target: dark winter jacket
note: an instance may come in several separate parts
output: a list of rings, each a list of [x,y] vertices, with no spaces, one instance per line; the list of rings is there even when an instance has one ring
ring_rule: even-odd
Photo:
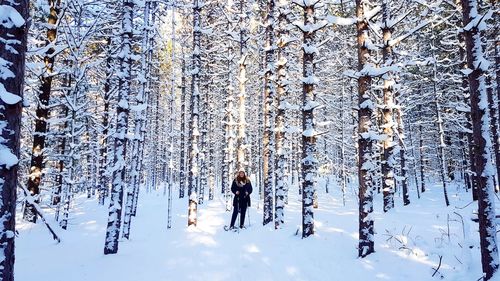
[[[233,203],[233,207],[244,206],[251,206],[250,195],[252,192],[252,187],[251,182],[247,179],[246,183],[243,185],[239,186],[236,179],[234,179],[232,184],[231,189],[234,195]],[[236,193],[238,190],[240,194],[236,195]],[[248,195],[245,194],[248,193]]]

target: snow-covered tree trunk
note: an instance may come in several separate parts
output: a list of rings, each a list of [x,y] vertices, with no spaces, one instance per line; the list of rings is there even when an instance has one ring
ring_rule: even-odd
[[[494,45],[495,45],[495,74],[496,80],[495,78],[496,86],[497,102],[499,102],[500,104],[500,40],[498,37],[498,31],[500,28],[500,15],[497,11],[494,16],[495,27],[497,32],[492,33],[497,35]],[[498,105],[497,112],[497,119],[500,123],[500,105]],[[491,4],[499,3],[495,0],[491,0]],[[496,165],[500,166],[499,164]],[[500,182],[500,177],[499,180]]]
[[[66,230],[67,228],[69,216],[70,204],[75,181],[74,177],[75,173],[75,161],[77,144],[76,143],[76,134],[77,126],[76,121],[77,119],[75,110],[72,107],[71,113],[66,116],[68,119],[68,131],[64,133],[68,136],[68,149],[65,150],[67,160],[66,163],[65,170],[67,170],[65,177],[63,175],[62,190],[62,200],[59,205],[62,203],[63,209],[62,218],[60,221],[60,225],[62,229]],[[78,106],[78,94],[79,89],[77,87],[67,92],[71,100],[71,105]],[[71,76],[76,78],[79,70],[72,70]],[[75,65],[73,69],[78,68]],[[59,206],[56,208],[59,210]]]
[[[405,132],[403,120],[403,112],[401,109],[401,104],[402,103],[398,102],[398,106],[396,109],[396,122],[397,122],[399,150],[401,165],[400,169],[401,185],[403,199],[403,203],[405,206],[410,204],[407,169],[406,146],[404,142],[405,136]],[[395,100],[398,100],[399,95],[397,95]],[[417,190],[419,188],[416,186]]]
[[[155,27],[158,9],[157,11],[158,4],[156,2],[148,0],[145,4],[149,4],[149,18],[147,27],[148,31],[148,41],[146,49],[147,53],[142,55],[146,57],[146,67],[145,69],[146,73],[144,77],[147,81],[140,87],[144,87],[143,94],[142,114],[145,115],[140,118],[143,123],[141,124],[139,144],[139,160],[137,169],[138,171],[138,177],[135,178],[134,188],[135,188],[132,206],[131,216],[136,216],[137,211],[138,199],[142,177],[141,175],[145,172],[145,167],[149,167],[152,165],[145,165],[145,152],[146,139],[148,135],[149,129],[147,122],[151,115],[151,110],[147,110],[151,107],[149,103],[154,89],[156,91],[155,85],[156,77],[159,76],[157,68],[153,66],[158,62],[154,52],[156,42],[154,34],[156,26]]]
[[[341,182],[342,200],[344,207],[346,202],[346,192],[347,182],[346,168],[345,139],[345,115],[344,111],[345,105],[345,85],[344,87],[345,82],[343,81],[341,96],[340,116],[341,122],[341,133],[340,142],[341,140],[340,149],[340,178]]]
[[[234,116],[234,96],[233,92],[232,69],[232,63],[229,59],[227,62],[227,78],[226,97],[225,128],[224,168],[222,183],[222,191],[225,199],[226,211],[231,211],[231,186],[234,175],[235,159],[234,160],[235,144],[235,140],[234,127],[235,123]],[[232,57],[232,52],[231,41],[228,44],[228,57]]]
[[[314,217],[313,204],[315,191],[317,168],[318,162],[316,158],[316,141],[318,133],[315,128],[314,110],[320,105],[316,100],[315,85],[319,82],[315,75],[315,56],[318,52],[316,37],[316,33],[321,27],[321,23],[316,22],[315,10],[316,6],[322,4],[321,1],[294,1],[294,3],[299,5],[303,10],[303,24],[298,26],[302,32],[303,37],[302,46],[302,60],[303,64],[302,79],[302,105],[301,109],[302,117],[302,153],[301,166],[302,180],[301,184],[302,190],[302,239],[314,234]]]
[[[417,161],[415,151],[415,146],[413,140],[412,134],[413,130],[412,129],[410,121],[408,124],[409,126],[408,130],[409,134],[408,133],[411,150],[411,159],[413,167],[413,176],[415,184],[415,188],[417,192],[417,198],[420,199],[420,189],[418,183],[418,182]]]
[[[171,75],[170,95],[169,102],[169,134],[168,173],[168,201],[167,228],[170,229],[172,221],[172,196],[174,177],[174,172],[173,174],[174,166],[174,134],[175,118],[174,109],[176,93],[175,90],[176,86],[175,79],[176,81],[175,72],[173,66],[176,60],[176,17],[176,4],[173,0],[171,8],[171,39],[172,43],[171,56],[171,66],[172,64]]]
[[[41,82],[38,94],[38,103],[36,113],[35,130],[33,134],[33,142],[32,146],[30,170],[27,185],[30,195],[35,197],[35,203],[38,203],[38,196],[40,192],[40,185],[42,177],[42,172],[44,165],[44,151],[46,144],[46,134],[48,130],[47,124],[47,120],[49,116],[49,104],[54,74],[54,66],[56,54],[55,44],[57,37],[57,31],[61,2],[60,0],[49,0],[48,5],[50,10],[47,22],[47,31],[45,44],[44,61],[44,71],[40,78]],[[37,217],[35,206],[26,201],[23,218],[29,222],[36,223]]]
[[[424,153],[425,149],[423,135],[422,123],[419,123],[419,161],[420,181],[420,188],[422,193],[426,191],[425,169],[425,162]],[[420,108],[418,111],[420,112]]]
[[[489,107],[489,113],[491,117],[491,129],[493,145],[493,149],[496,153],[493,155],[495,159],[497,179],[500,181],[500,148],[498,126],[497,128],[498,121],[498,117],[496,113],[497,110],[500,110],[498,103],[495,106],[495,101],[493,95],[493,86],[490,81],[490,85],[487,90]]]
[[[267,0],[266,26],[265,33],[266,38],[265,49],[265,61],[264,116],[263,148],[264,152],[263,159],[263,175],[264,179],[263,186],[264,199],[263,216],[263,226],[273,221],[273,203],[274,199],[273,190],[274,162],[274,113],[274,101],[276,94],[276,89],[274,84],[275,74],[275,51],[274,18],[274,12],[275,4],[274,0]]]
[[[208,166],[208,185],[209,189],[208,194],[208,200],[214,200],[216,182],[217,182],[215,174],[216,168],[216,156],[215,145],[216,147],[215,128],[214,124],[215,122],[216,116],[213,112],[213,106],[211,102],[209,104],[210,106],[208,114],[209,114],[208,131],[212,132],[212,136],[209,141],[208,160],[207,164]]]
[[[160,97],[159,93],[155,92],[155,93],[150,95],[152,100],[150,104],[155,106],[152,106],[152,117],[153,121],[152,122],[154,127],[153,140],[153,152],[152,150],[153,155],[152,157],[153,161],[151,169],[151,185],[150,183],[152,189],[157,190],[158,186],[158,182],[160,177],[159,172],[160,167],[161,167],[160,163],[161,155],[159,155],[161,152],[161,125],[160,127],[161,119],[161,111],[160,113],[161,108]]]
[[[289,33],[288,26],[290,23],[288,18],[290,13],[288,1],[281,0],[278,4],[278,40],[277,44],[278,49],[277,74],[277,110],[275,122],[276,128],[276,168],[276,177],[275,184],[276,188],[275,197],[275,228],[278,229],[284,222],[284,211],[286,191],[288,182],[285,168],[287,160],[286,147],[285,148],[286,129],[285,118],[287,106],[287,99],[289,83],[287,53],[287,46],[289,38]],[[268,23],[272,25],[273,22]]]
[[[207,128],[208,122],[207,117],[208,119],[208,98],[209,90],[207,78],[209,71],[209,67],[207,64],[204,69],[204,73],[207,75],[203,75],[204,79],[204,89],[200,93],[200,140],[199,163],[200,171],[198,199],[198,204],[201,205],[204,203],[205,193],[205,189],[207,186],[208,181],[207,168],[207,143],[208,133]]]
[[[72,57],[70,62],[68,62],[69,72],[66,76],[65,86],[67,90],[65,94],[69,102],[65,109],[65,114],[64,118],[66,119],[63,129],[63,141],[64,145],[69,144],[63,149],[64,153],[62,155],[65,163],[64,170],[61,181],[61,200],[56,209],[56,213],[58,216],[62,203],[63,211],[62,218],[59,224],[62,229],[67,229],[72,188],[74,183],[72,176],[75,168],[74,165],[75,141],[76,117],[75,108],[78,104],[78,87],[75,86],[73,82],[77,76],[78,68],[77,63]]]
[[[193,0],[193,44],[191,77],[192,75],[191,88],[190,117],[189,140],[190,153],[189,158],[188,194],[189,198],[188,217],[188,226],[192,225],[196,226],[197,222],[197,210],[198,198],[197,194],[198,190],[199,174],[199,147],[198,147],[200,132],[199,133],[200,97],[200,85],[201,63],[201,12],[203,3],[199,0]]]
[[[112,181],[112,187],[110,195],[110,200],[109,213],[104,251],[104,255],[117,253],[118,249],[118,242],[121,223],[124,190],[125,186],[126,154],[127,140],[126,138],[128,125],[129,105],[129,97],[131,90],[132,45],[133,29],[133,16],[134,2],[131,0],[123,0],[121,41],[119,82],[116,129],[114,143],[114,155]]]
[[[384,137],[383,144],[383,150],[381,162],[382,176],[382,186],[384,207],[383,208],[385,213],[394,207],[395,177],[395,166],[396,162],[395,155],[395,146],[396,146],[394,130],[395,126],[394,117],[395,102],[394,95],[396,81],[395,81],[393,71],[388,71],[383,76],[383,94],[382,117],[382,126]],[[393,25],[393,21],[391,17],[390,8],[386,0],[382,1],[382,26],[383,46],[382,50],[383,62],[383,67],[390,68],[394,63],[394,59],[392,47],[390,43],[392,37]]]
[[[24,81],[25,57],[27,42],[28,26],[25,21],[29,16],[29,1],[25,0],[4,1],[0,6],[0,13],[3,17],[0,26],[0,70],[1,74],[0,79],[0,140],[0,194],[0,281],[14,281],[14,267],[15,253],[14,249],[15,233],[16,192],[18,183],[18,161],[20,154],[21,120]]]
[[[113,72],[113,60],[112,50],[113,46],[111,36],[107,38],[106,49],[106,66],[105,71],[106,75],[104,84],[102,122],[102,128],[100,144],[100,158],[99,181],[99,199],[98,201],[100,205],[105,205],[105,198],[108,197],[109,189],[109,182],[108,165],[109,159],[108,155],[109,131],[110,121],[109,123],[110,113],[110,105],[112,93],[113,79],[112,80]]]
[[[265,158],[264,149],[264,134],[265,126],[260,125],[257,132],[261,138],[258,142],[258,150],[257,148],[258,162],[257,181],[258,189],[258,194],[259,202],[264,199],[264,156]],[[265,105],[265,78],[262,84],[262,88],[260,88],[260,93],[258,94],[257,103],[264,109]],[[262,55],[263,51],[263,43],[262,46],[259,50],[259,69],[263,69],[265,62],[265,55]],[[264,110],[259,110],[258,111],[258,116],[257,116],[259,124],[265,124],[264,120],[265,116]]]
[[[491,121],[491,125],[492,135],[494,154],[496,169],[497,181],[500,182],[500,134],[499,130],[500,124],[500,54],[500,30],[499,32],[500,24],[500,8],[498,5],[498,1],[494,0],[490,0],[491,9],[495,9],[495,4],[497,9],[492,18],[493,25],[490,32],[487,35],[487,41],[491,41],[494,50],[491,51],[491,55],[494,59],[493,69],[487,79],[488,86],[488,98]],[[496,104],[495,101],[495,93],[496,95]],[[495,80],[491,79],[495,76]]]
[[[446,145],[444,139],[444,133],[443,122],[441,114],[441,106],[438,98],[436,95],[434,102],[435,109],[436,113],[438,135],[439,141],[438,147],[440,167],[440,173],[443,186],[443,190],[445,201],[446,206],[449,206],[449,201],[447,193],[447,186],[446,163],[446,158],[445,149]],[[436,90],[435,79],[437,79],[434,74],[433,81],[434,79],[434,92],[437,96]],[[435,69],[434,72],[435,74]]]
[[[485,15],[480,15],[478,9],[478,0],[463,0],[462,3],[464,34],[466,46],[466,55],[468,66],[468,77],[471,101],[471,108],[474,148],[474,159],[476,168],[475,172],[477,176],[478,186],[478,207],[479,229],[482,267],[485,280],[489,280],[498,269],[499,265],[496,235],[495,201],[493,179],[494,181],[494,169],[492,161],[491,152],[490,119],[487,108],[488,104],[486,88],[486,75],[489,63],[483,56],[482,33],[486,28],[486,20],[490,18],[492,14],[492,9]]]
[[[180,116],[180,150],[179,173],[179,198],[184,198],[185,191],[186,167],[186,156],[185,158],[186,146],[186,113],[186,64],[184,52],[184,48],[182,48],[181,55],[182,59],[181,68],[181,87]]]
[[[466,121],[465,128],[461,134],[464,134],[461,138],[461,143],[463,143],[463,148],[462,148],[464,155],[463,161],[463,165],[465,170],[465,175],[464,180],[467,191],[472,189],[473,196],[473,200],[477,200],[476,193],[477,195],[477,190],[476,177],[472,174],[474,164],[473,157],[473,148],[472,133],[471,135],[472,128],[470,110],[464,113]],[[470,104],[469,97],[468,80],[467,76],[462,72],[467,69],[466,54],[463,33],[457,33],[458,37],[459,44],[460,70],[462,71],[461,84],[461,89],[464,93],[462,100],[464,104]],[[461,0],[457,0],[456,2],[458,6]]]
[[[372,217],[373,207],[373,175],[375,167],[372,157],[372,152],[374,140],[373,137],[374,132],[372,126],[373,111],[375,106],[371,98],[371,75],[369,70],[372,66],[370,62],[370,51],[369,47],[372,43],[370,39],[369,28],[367,14],[369,11],[369,1],[365,0],[356,0],[357,32],[358,60],[358,69],[359,73],[358,84],[358,150],[359,160],[358,167],[359,201],[359,236],[358,257],[365,257],[374,251],[374,222]]]
[[[140,175],[142,168],[142,160],[140,151],[142,151],[144,142],[143,127],[146,120],[147,97],[149,82],[150,77],[149,72],[149,65],[146,61],[151,61],[149,56],[150,30],[152,30],[152,26],[150,26],[150,15],[151,1],[146,1],[144,8],[143,37],[141,54],[140,85],[139,92],[135,97],[135,105],[131,109],[134,115],[134,133],[132,141],[132,146],[130,166],[130,175],[128,184],[126,190],[127,192],[123,224],[123,231],[122,236],[129,240],[131,220],[133,210],[134,202],[136,195],[139,191]]]
[[[240,49],[238,82],[239,83],[238,106],[238,119],[237,142],[237,170],[245,170],[248,164],[246,159],[247,155],[246,125],[246,109],[247,73],[248,45],[247,47],[248,35],[248,28],[249,20],[247,0],[239,0],[239,26],[240,30],[239,45]]]
[[[63,155],[65,155],[66,143],[67,138],[65,136],[66,132],[65,132],[68,126],[68,122],[64,120],[64,124],[62,126],[62,132],[63,136],[62,136],[58,147],[58,151],[60,156],[59,160],[57,161],[57,165],[58,173],[55,179],[56,183],[52,197],[52,205],[56,206],[55,213],[55,220],[58,221],[59,219],[60,204],[61,200],[61,196],[63,185],[64,173],[65,163]],[[67,118],[69,112],[69,108],[65,105],[63,105],[63,115],[62,113],[63,118]],[[69,77],[65,78],[64,85],[69,87],[68,83],[69,81]]]

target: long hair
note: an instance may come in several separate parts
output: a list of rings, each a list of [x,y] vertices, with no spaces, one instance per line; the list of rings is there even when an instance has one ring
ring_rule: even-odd
[[[243,183],[246,183],[250,182],[250,181],[245,172],[243,171],[239,171],[236,176],[235,181]],[[244,176],[242,177],[240,177],[240,173],[243,172],[244,174]]]

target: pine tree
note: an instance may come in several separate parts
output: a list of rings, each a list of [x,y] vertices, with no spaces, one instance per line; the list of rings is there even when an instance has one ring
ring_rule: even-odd
[[[0,24],[0,70],[2,74],[0,78],[0,160],[0,216],[1,220],[0,231],[0,280],[9,281],[14,281],[15,239],[16,190],[18,183],[18,163],[20,154],[21,120],[24,80],[25,57],[27,42],[28,26],[26,20],[29,16],[29,1],[22,0],[2,3],[0,10],[3,15],[10,15],[4,18]]]
[[[47,120],[49,116],[49,103],[54,75],[54,68],[56,53],[55,45],[57,38],[57,31],[58,23],[61,11],[61,0],[48,0],[49,12],[47,22],[47,31],[45,44],[44,61],[45,67],[44,72],[40,78],[40,85],[38,97],[38,104],[36,112],[35,131],[33,138],[30,169],[30,177],[29,175],[27,186],[31,196],[35,196],[35,204],[39,203],[37,197],[39,195],[45,156],[44,151],[46,144],[46,135],[48,131]],[[29,202],[26,202],[23,218],[29,222],[36,223],[37,217],[35,206]]]
[[[126,137],[128,125],[128,117],[130,109],[129,99],[131,88],[132,46],[133,24],[133,16],[134,2],[130,0],[123,0],[122,21],[122,27],[120,61],[120,68],[118,98],[116,130],[114,142],[114,154],[111,196],[109,209],[109,213],[104,251],[104,255],[111,254],[116,254],[118,250],[118,242],[121,224],[122,211],[125,183],[126,155],[127,141]]]
[[[149,47],[152,27],[155,23],[150,23],[151,1],[147,1],[144,6],[144,19],[143,23],[144,37],[142,38],[141,67],[141,81],[139,92],[134,98],[135,104],[132,108],[134,116],[134,136],[132,140],[131,151],[130,177],[128,183],[126,201],[123,224],[123,231],[122,236],[129,240],[131,219],[133,213],[134,205],[139,192],[140,176],[143,165],[143,160],[140,152],[143,151],[144,141],[144,131],[143,127],[146,120],[147,97],[149,84],[151,64],[147,64],[147,61],[151,61],[149,49],[153,46]]]
[[[394,97],[395,85],[394,73],[389,71],[383,75],[383,98],[382,121],[382,128],[384,136],[382,157],[381,162],[382,174],[382,186],[384,201],[384,213],[395,207],[394,206],[395,178],[395,167],[396,161],[395,156],[395,150],[396,142],[394,130],[395,126],[394,117],[395,101]],[[383,46],[382,50],[383,60],[383,67],[389,68],[393,65],[394,61],[392,46],[390,44],[393,26],[393,20],[391,17],[391,8],[387,0],[382,1],[382,26]]]
[[[200,101],[200,86],[201,64],[201,17],[202,3],[198,0],[193,0],[193,40],[192,63],[191,77],[192,75],[191,87],[189,139],[188,192],[189,201],[188,214],[188,226],[192,225],[196,226],[197,222],[197,215],[199,172],[199,146],[198,148],[200,133],[199,129]]]
[[[374,223],[371,214],[373,211],[373,173],[374,165],[372,157],[373,143],[374,143],[372,127],[373,110],[375,106],[370,96],[371,86],[371,74],[369,71],[371,65],[370,58],[370,50],[368,47],[371,45],[368,21],[371,19],[366,15],[370,13],[368,0],[356,0],[356,15],[358,19],[357,26],[358,58],[358,70],[359,74],[358,83],[358,146],[359,159],[358,168],[359,194],[359,236],[358,257],[365,257],[374,251]]]
[[[315,75],[315,55],[318,51],[316,39],[316,32],[325,26],[326,22],[324,23],[316,21],[316,8],[322,5],[321,1],[293,1],[303,9],[303,23],[296,24],[302,32],[303,36],[302,47],[302,62],[303,66],[302,77],[302,148],[301,171],[303,180],[301,184],[302,192],[302,239],[314,234],[314,220],[313,205],[315,190],[318,160],[316,158],[316,141],[318,133],[315,127],[315,117],[314,110],[320,106],[316,99],[315,85],[318,83],[318,79]]]
[[[277,77],[277,89],[276,93],[277,109],[275,120],[276,132],[275,148],[276,152],[275,168],[276,174],[275,184],[276,188],[275,197],[275,228],[278,229],[284,222],[284,214],[283,210],[285,206],[288,181],[286,176],[287,150],[285,144],[287,136],[285,120],[288,103],[287,98],[289,85],[288,64],[288,51],[289,37],[290,11],[288,1],[280,1],[278,4],[278,38],[277,42],[278,54],[277,67],[276,71]]]
[[[264,188],[263,189],[264,195],[263,226],[273,221],[273,193],[274,187],[273,183],[274,169],[274,121],[274,102],[276,94],[275,80],[275,41],[274,28],[275,22],[274,18],[275,0],[267,0],[266,27],[265,64],[264,117],[263,148],[264,148],[263,163]]]
[[[471,107],[473,138],[475,146],[474,153],[474,159],[478,184],[478,207],[479,229],[482,267],[485,280],[489,280],[498,269],[499,265],[498,256],[498,249],[496,241],[496,235],[494,187],[493,183],[494,177],[494,171],[491,155],[490,119],[488,111],[488,104],[486,88],[486,76],[488,68],[488,64],[483,55],[482,37],[487,26],[485,21],[490,18],[492,14],[491,10],[484,15],[479,15],[478,5],[478,1],[474,0],[462,0],[463,26],[466,48],[466,54],[468,69],[468,77],[471,100]]]

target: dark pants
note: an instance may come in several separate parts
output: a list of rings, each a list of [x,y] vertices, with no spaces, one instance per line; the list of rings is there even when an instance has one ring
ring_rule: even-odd
[[[238,212],[240,212],[240,228],[244,226],[245,218],[245,216],[247,208],[246,204],[242,204],[240,205],[245,205],[238,208],[239,203],[237,206],[234,206],[231,221],[230,227],[234,227],[234,224],[238,215]]]

